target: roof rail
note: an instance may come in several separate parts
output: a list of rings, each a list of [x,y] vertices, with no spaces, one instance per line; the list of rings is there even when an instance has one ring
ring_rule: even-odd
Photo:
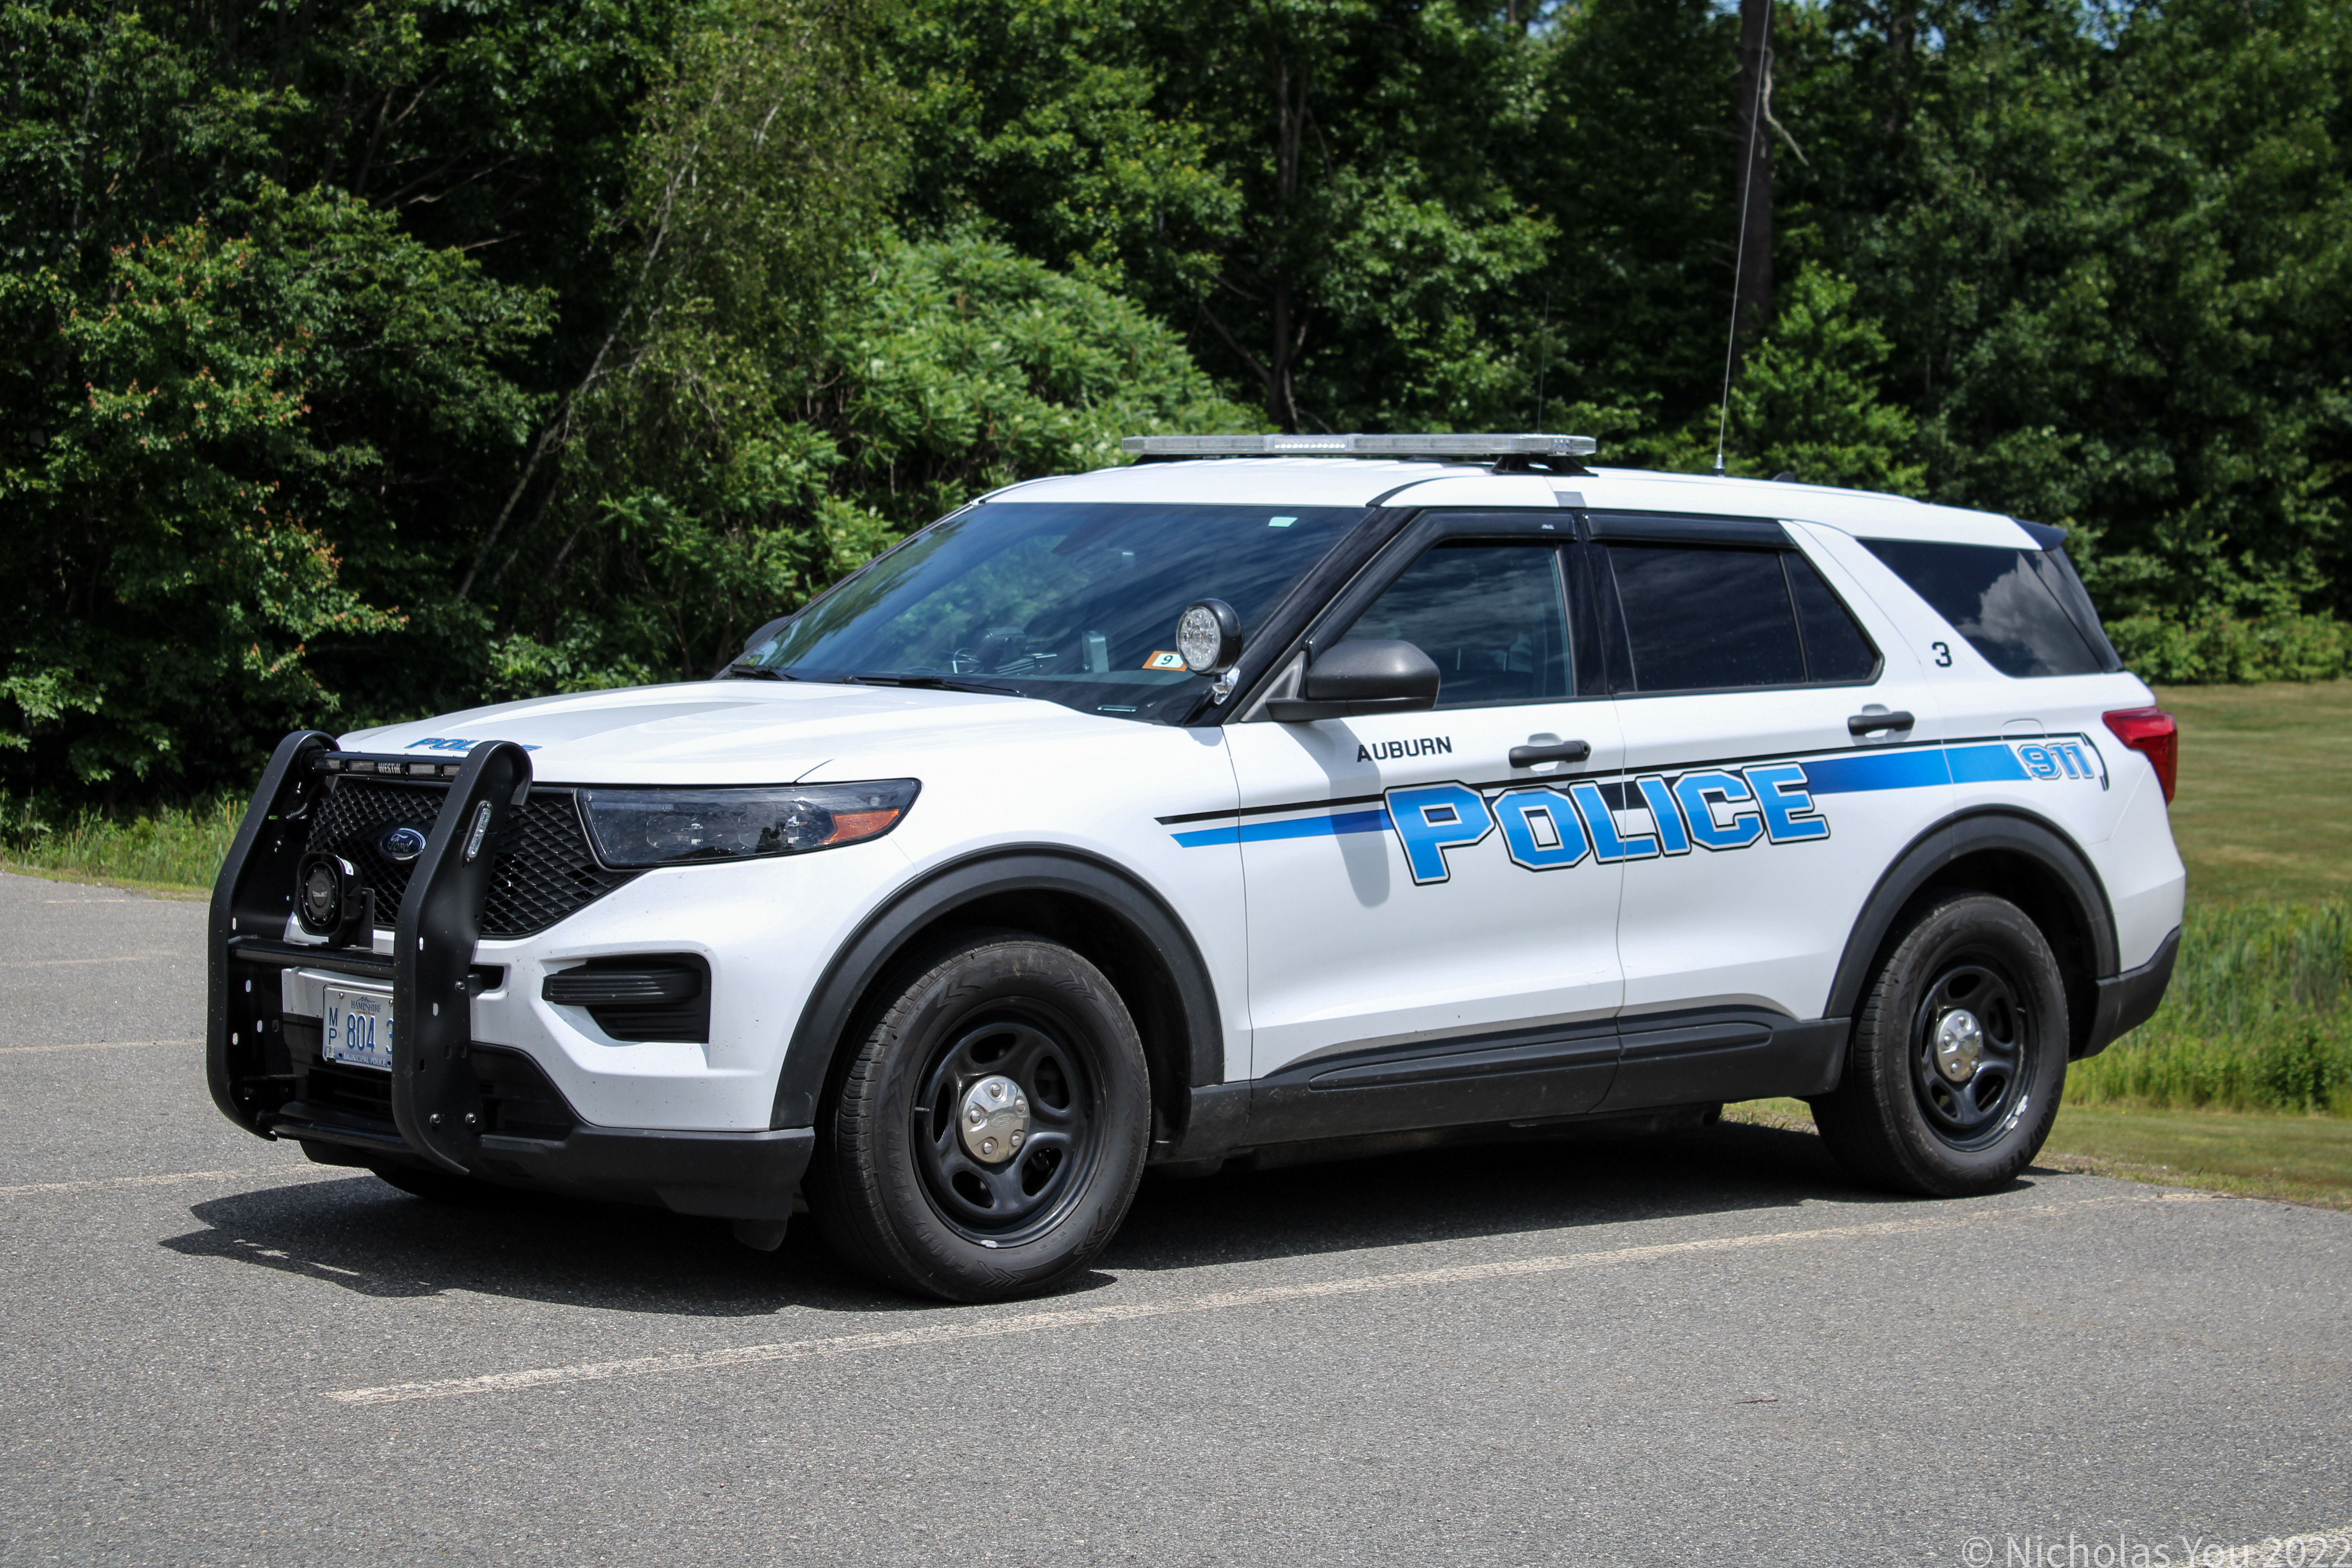
[[[1597,451],[1597,440],[1586,436],[1493,433],[1475,434],[1299,434],[1165,436],[1131,436],[1120,442],[1125,452],[1149,458],[1283,457],[1380,458],[1434,458],[1483,460],[1517,457],[1582,458]]]

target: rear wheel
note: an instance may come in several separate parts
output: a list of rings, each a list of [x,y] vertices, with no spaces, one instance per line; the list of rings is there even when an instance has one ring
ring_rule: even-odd
[[[2031,1162],[2049,1134],[2063,1089],[2070,1034],[2064,987],[2055,957],[2039,929],[2017,906],[1991,895],[1955,891],[1937,896],[1913,918],[1874,980],[1855,1025],[1845,1072],[1837,1090],[1813,1100],[1816,1122],[1832,1152],[1857,1178],[1891,1190],[1937,1196],[1973,1195],[2002,1187]]]
[[[852,1268],[902,1289],[970,1302],[1045,1291],[1087,1266],[1124,1218],[1142,1171],[1150,1128],[1148,1072],[1139,1036],[1123,1003],[1101,973],[1070,949],[1017,933],[987,933],[966,939],[906,973],[893,999],[856,1050],[821,1123],[821,1146],[809,1177],[811,1205],[831,1246]]]

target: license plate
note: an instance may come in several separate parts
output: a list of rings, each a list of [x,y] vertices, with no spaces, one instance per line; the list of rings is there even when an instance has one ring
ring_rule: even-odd
[[[322,1053],[326,1060],[386,1071],[391,1070],[394,1033],[393,998],[383,994],[329,987],[325,988],[322,1026]]]

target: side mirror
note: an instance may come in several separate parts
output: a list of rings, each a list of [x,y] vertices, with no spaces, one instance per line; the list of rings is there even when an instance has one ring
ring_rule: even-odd
[[[1430,710],[1436,704],[1442,674],[1427,655],[1409,641],[1352,640],[1339,643],[1316,657],[1306,671],[1299,697],[1269,699],[1265,707],[1269,717],[1286,722]]]

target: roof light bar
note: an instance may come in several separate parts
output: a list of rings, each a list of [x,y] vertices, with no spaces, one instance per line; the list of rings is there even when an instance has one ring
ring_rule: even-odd
[[[1580,458],[1597,452],[1597,441],[1590,436],[1487,433],[1484,434],[1356,434],[1141,436],[1124,437],[1121,447],[1130,454],[1151,457],[1394,457],[1487,459],[1518,455]]]

